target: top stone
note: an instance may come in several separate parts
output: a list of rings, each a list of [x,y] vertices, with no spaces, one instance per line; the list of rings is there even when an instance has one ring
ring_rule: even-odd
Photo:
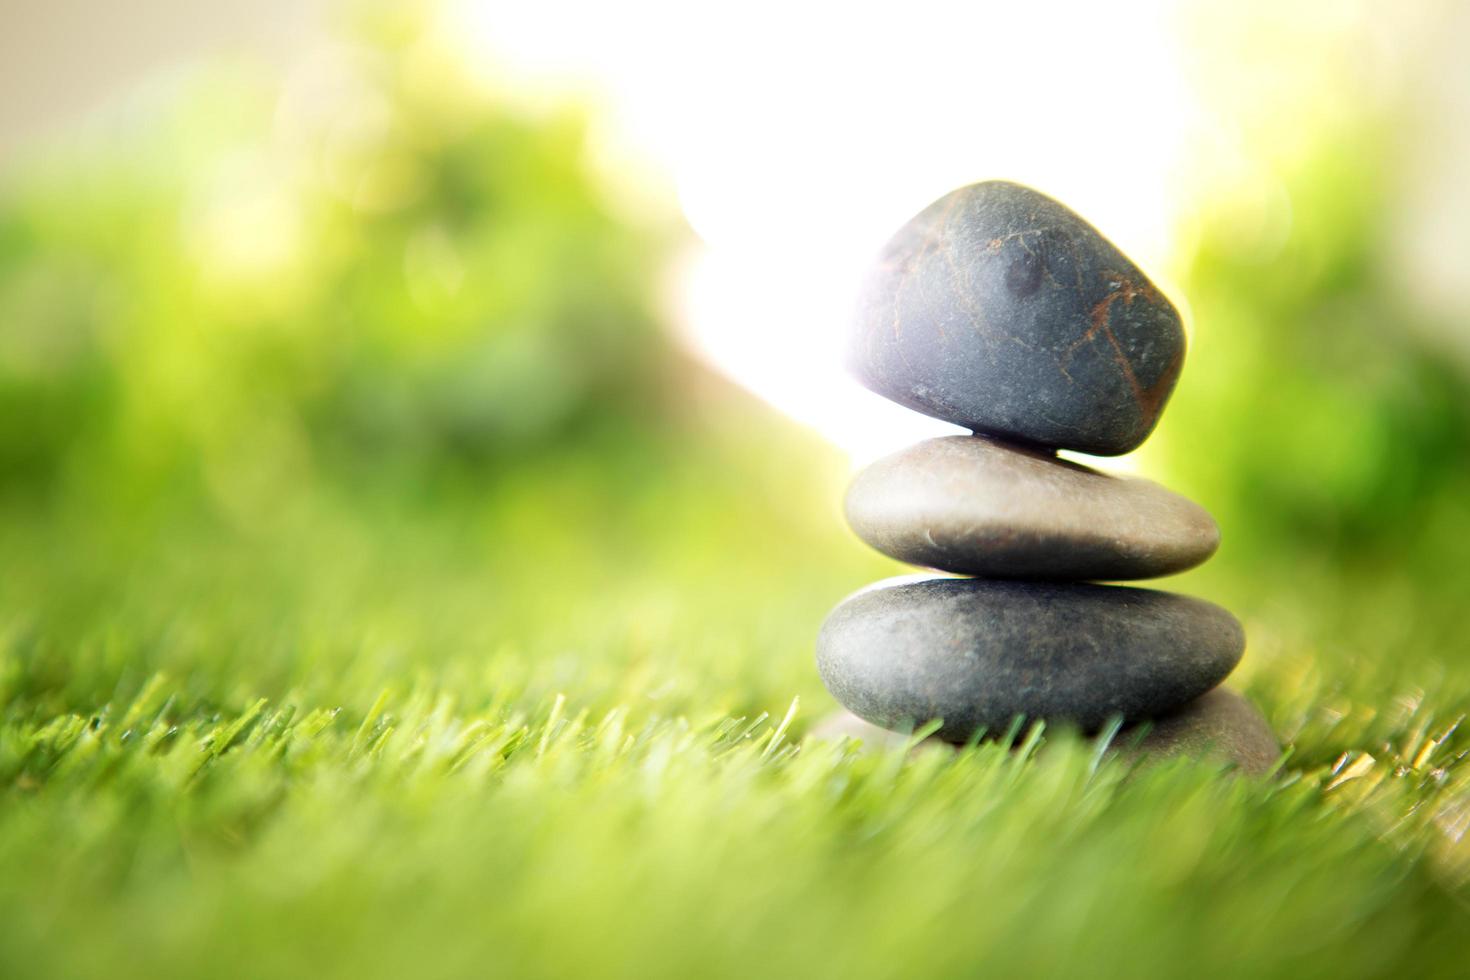
[[[1128,258],[1074,212],[1034,190],[1009,182],[991,181],[960,188],[939,199],[903,226],[885,246],[862,291],[849,361],[858,379],[875,392],[917,411],[1001,438],[1100,455],[1116,455],[1135,449],[1153,429],[1181,369],[1186,344],[1178,311]]]

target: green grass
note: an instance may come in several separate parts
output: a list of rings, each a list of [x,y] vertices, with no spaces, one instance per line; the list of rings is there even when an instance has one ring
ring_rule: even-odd
[[[857,544],[840,522],[843,464],[829,451],[679,361],[655,316],[656,278],[678,229],[629,225],[592,179],[578,118],[528,119],[476,98],[448,60],[377,4],[359,55],[381,143],[342,139],[352,106],[283,128],[278,90],[225,74],[193,84],[152,124],[60,157],[0,193],[0,977],[835,976],[1284,977],[1465,976],[1470,955],[1470,662],[1463,637],[1470,513],[1470,376],[1430,338],[1449,336],[1402,296],[1383,249],[1397,223],[1391,120],[1333,134],[1285,180],[1292,232],[1271,252],[1208,220],[1179,268],[1197,330],[1181,387],[1144,455],[1152,471],[1220,517],[1225,544],[1210,564],[1166,586],[1210,597],[1243,616],[1250,645],[1237,677],[1291,750],[1275,777],[1254,782],[1184,759],[1137,771],[1063,731],[948,754],[868,754],[803,738],[834,705],[818,683],[811,650],[819,622],[846,592],[900,569]],[[298,252],[268,268],[231,260],[239,161],[271,161],[262,178],[300,220]]]
[[[1241,679],[1294,750],[1278,777],[1254,783],[1187,760],[1136,771],[1064,733],[1036,733],[1021,746],[983,745],[954,756],[862,753],[802,738],[832,704],[815,679],[810,643],[823,614],[845,591],[894,569],[848,538],[835,509],[842,473],[834,457],[743,409],[653,441],[557,455],[492,479],[331,489],[323,480],[248,521],[183,504],[121,521],[99,498],[14,507],[3,523],[0,647],[0,976],[949,976],[1463,976],[1470,897],[1470,768],[1458,719],[1470,704],[1470,668],[1429,651],[1362,658],[1348,646],[1309,646],[1247,607],[1252,646]]]

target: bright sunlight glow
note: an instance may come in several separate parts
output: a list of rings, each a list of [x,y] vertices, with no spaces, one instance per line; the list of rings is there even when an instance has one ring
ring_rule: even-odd
[[[720,20],[698,5],[653,2],[594,6],[557,0],[534,4],[463,4],[453,10],[455,29],[488,66],[536,81],[538,90],[593,98],[613,121],[608,145],[629,148],[672,178],[683,213],[703,244],[681,264],[672,293],[681,328],[694,350],[751,390],[863,460],[921,435],[954,430],[864,392],[842,372],[842,337],[856,285],[867,262],[891,231],[935,197],[966,182],[1001,177],[1022,181],[1064,200],[1100,227],[1177,297],[1166,276],[1178,211],[1189,190],[1181,176],[1203,148],[1229,156],[1229,136],[1214,129],[1186,83],[1171,3],[1165,0],[1075,5],[996,3],[810,6],[781,3],[730,8]]]

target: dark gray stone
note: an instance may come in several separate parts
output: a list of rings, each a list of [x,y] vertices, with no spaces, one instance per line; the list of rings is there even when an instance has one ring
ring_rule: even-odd
[[[860,298],[849,359],[852,370],[873,391],[925,414],[1009,439],[1103,455],[1123,454],[1139,445],[1152,430],[1176,382],[1186,352],[1179,313],[1138,268],[1078,215],[1051,198],[1014,183],[994,181],[963,187],[939,199],[906,224],[885,246]]]
[[[846,498],[847,519],[858,536],[878,550],[899,560],[952,572],[990,577],[1076,580],[1145,578],[1178,572],[1204,562],[1218,547],[1219,529],[1204,508],[1148,480],[1115,477],[1045,454],[1006,446],[979,436],[953,436],[924,441],[872,464],[855,476]]]
[[[1281,748],[1263,715],[1242,695],[1220,686],[1166,717],[1120,730],[1111,743],[1108,751],[1130,761],[1151,762],[1180,757],[1202,759],[1230,764],[1244,774],[1255,776],[1267,774],[1280,758]],[[808,736],[818,740],[846,739],[859,742],[863,751],[885,751],[910,745],[910,735],[878,727],[845,710],[838,710],[817,724]],[[954,750],[954,745],[931,736],[913,745],[915,750]]]
[[[963,742],[979,729],[994,732],[1006,728],[1016,716],[1073,724],[1094,731],[1117,715],[1128,723],[1169,713],[1217,685],[1239,661],[1245,640],[1240,625],[1227,611],[1199,599],[1157,591],[1116,586],[965,579],[933,579],[896,585],[882,583],[845,599],[824,622],[817,642],[817,665],[824,683],[839,702],[859,716],[885,728],[904,730],[934,719],[944,720],[938,734],[947,741]]]
[[[1263,775],[1275,765],[1281,754],[1280,745],[1267,721],[1251,702],[1235,691],[1220,686],[1171,714],[1120,732],[1113,741],[1113,749],[1126,758],[1165,758],[1176,757],[1207,758],[1234,764],[1241,772],[1251,775]]]

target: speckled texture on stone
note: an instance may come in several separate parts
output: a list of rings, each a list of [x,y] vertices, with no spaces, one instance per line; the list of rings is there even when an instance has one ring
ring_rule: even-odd
[[[1259,776],[1270,771],[1282,754],[1278,741],[1263,716],[1248,700],[1233,690],[1219,686],[1165,718],[1123,729],[1112,740],[1109,751],[1131,761],[1143,762],[1182,757],[1228,763],[1246,775]],[[910,735],[884,729],[860,718],[844,709],[832,713],[815,726],[808,737],[819,740],[850,739],[861,743],[863,751],[885,751],[910,745]],[[914,745],[914,749],[935,750],[956,748],[952,744],[930,736]]]
[[[885,728],[902,729],[941,718],[940,737],[963,743],[978,729],[1003,730],[1017,715],[1071,723],[1092,731],[1116,715],[1130,722],[1167,714],[1214,687],[1235,667],[1244,649],[1241,625],[1226,611],[1202,600],[1158,591],[1117,586],[966,579],[935,579],[894,585],[881,583],[845,599],[824,622],[817,641],[817,664],[824,684],[839,702],[859,716]]]
[[[992,181],[963,187],[939,199],[903,226],[886,245],[866,282],[859,303],[848,363],[859,379],[875,392],[918,411],[970,428],[1015,440],[1103,455],[1121,454],[1138,446],[1153,428],[1177,380],[1185,352],[1185,336],[1177,310],[1126,256],[1074,212],[1041,193],[1010,182]]]
[[[858,536],[882,553],[913,564],[978,576],[1034,579],[1109,580],[1144,578],[1179,572],[1205,561],[1218,547],[1219,529],[1204,508],[1148,480],[1114,477],[1046,454],[1009,447],[979,436],[953,436],[924,441],[876,462],[856,475],[846,497],[847,520]]]

